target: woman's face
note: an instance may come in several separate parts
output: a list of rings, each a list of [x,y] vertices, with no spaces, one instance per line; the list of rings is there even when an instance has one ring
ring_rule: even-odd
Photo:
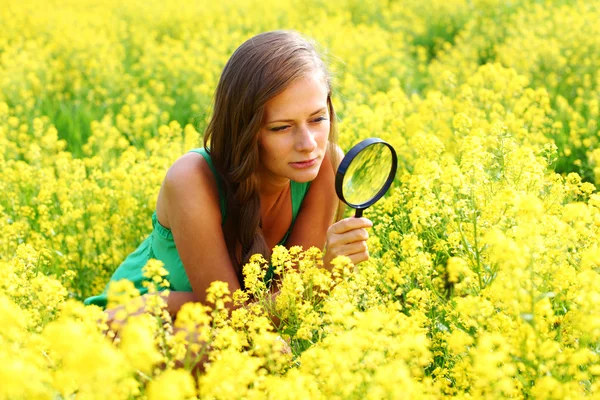
[[[259,132],[259,152],[260,164],[258,173],[261,180],[265,179],[275,184],[279,182],[284,183],[289,179],[299,182],[306,182],[315,179],[318,173],[326,151],[330,129],[330,123],[327,102],[327,86],[322,71],[316,71],[295,81],[281,93],[266,102],[263,123]]]

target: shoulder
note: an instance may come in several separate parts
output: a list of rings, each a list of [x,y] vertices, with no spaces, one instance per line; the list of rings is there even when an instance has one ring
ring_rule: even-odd
[[[163,184],[163,188],[166,202],[167,214],[175,207],[188,207],[200,205],[209,211],[218,212],[220,216],[218,183],[208,163],[201,154],[194,152],[188,152],[176,160],[167,171]]]
[[[171,185],[183,184],[192,181],[198,182],[203,181],[214,181],[216,186],[216,181],[208,163],[202,155],[196,152],[188,152],[177,159],[168,170],[165,178],[165,182]]]

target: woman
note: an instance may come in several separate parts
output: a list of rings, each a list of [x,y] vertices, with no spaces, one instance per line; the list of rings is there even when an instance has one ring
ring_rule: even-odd
[[[288,31],[274,31],[260,34],[248,40],[237,49],[225,66],[216,91],[214,113],[205,133],[204,148],[192,150],[180,158],[169,168],[159,193],[150,236],[131,254],[115,272],[111,280],[128,279],[144,294],[142,268],[151,257],[164,262],[171,288],[167,298],[167,309],[174,316],[184,303],[192,301],[205,302],[206,290],[214,280],[226,282],[232,292],[243,286],[242,268],[252,254],[261,253],[268,259],[272,248],[279,243],[287,246],[300,245],[305,249],[314,246],[325,250],[324,266],[331,269],[331,260],[339,255],[346,255],[356,264],[368,259],[366,228],[372,225],[367,218],[347,218],[333,223],[338,209],[342,210],[334,189],[334,172],[342,155],[336,144],[335,114],[331,99],[330,76],[323,62],[311,44],[297,33]],[[85,304],[106,305],[106,289],[103,294],[86,299]]]

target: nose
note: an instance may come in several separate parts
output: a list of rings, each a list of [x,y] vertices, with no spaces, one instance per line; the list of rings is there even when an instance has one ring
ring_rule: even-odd
[[[295,137],[295,150],[299,152],[311,152],[317,147],[317,143],[315,137],[315,133],[311,131],[307,125],[303,124],[303,125],[298,126],[297,131]]]

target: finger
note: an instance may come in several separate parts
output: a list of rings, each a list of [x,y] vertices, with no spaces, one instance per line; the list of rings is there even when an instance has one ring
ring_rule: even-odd
[[[357,229],[340,234],[336,234],[331,236],[329,240],[330,245],[338,246],[356,242],[365,241],[369,238],[368,232],[363,228]]]
[[[332,233],[339,234],[347,232],[352,230],[372,227],[372,222],[368,219],[364,217],[358,218],[350,217],[337,222],[335,224],[331,225],[330,229]]]
[[[330,259],[334,259],[339,256],[345,256],[349,258],[355,264],[366,260],[369,258],[368,247],[367,243],[363,241],[349,244],[348,245],[336,248],[330,254]]]
[[[105,337],[113,342],[117,334],[115,330],[110,329],[106,331]]]
[[[360,241],[353,242],[342,246],[339,250],[339,254],[344,255],[352,255],[354,254],[366,252],[368,250],[368,246],[366,242],[367,241],[362,240]]]
[[[112,343],[115,344],[119,343],[121,339],[120,336],[120,327],[118,328],[111,328],[111,330],[109,336],[112,340]]]
[[[368,260],[369,259],[369,255],[368,251],[358,253],[348,256],[354,265],[358,265],[360,263]]]

